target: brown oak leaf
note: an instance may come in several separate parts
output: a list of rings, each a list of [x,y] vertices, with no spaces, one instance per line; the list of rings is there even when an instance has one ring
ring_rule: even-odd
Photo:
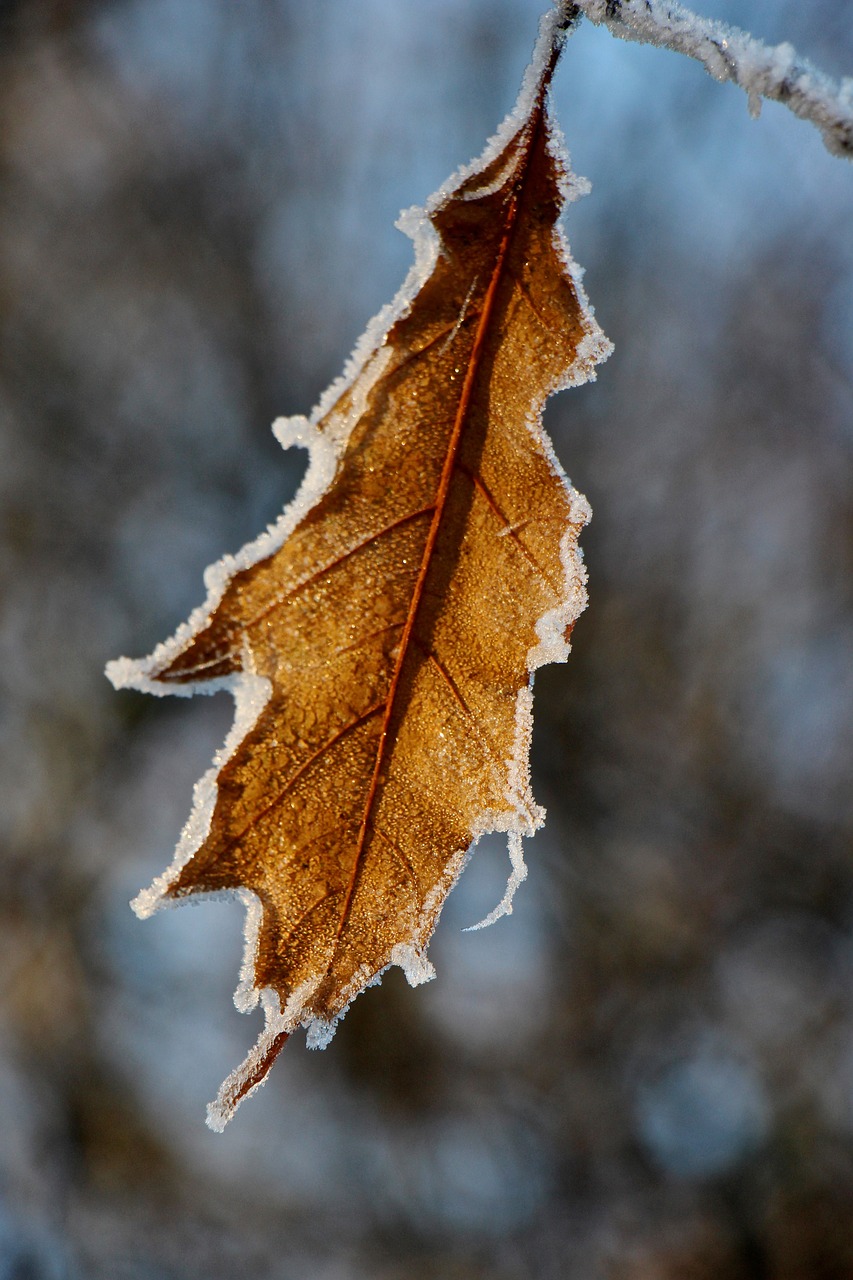
[[[311,451],[308,473],[294,502],[262,538],[207,571],[208,600],[170,640],[141,662],[120,659],[107,669],[114,683],[164,694],[225,687],[236,696],[235,724],[211,771],[202,779],[173,865],[133,904],[140,915],[192,894],[235,891],[248,906],[246,956],[236,1003],[245,1010],[262,1002],[267,1023],[255,1049],[224,1084],[208,1116],[213,1128],[222,1128],[242,1098],[263,1080],[287,1036],[302,1024],[312,1046],[324,1045],[351,1000],[392,964],[401,965],[413,985],[434,975],[424,953],[442,906],[479,834],[508,831],[513,872],[499,915],[524,872],[520,840],[542,823],[528,783],[533,670],[567,656],[569,631],[586,600],[577,538],[590,510],[565,477],[541,425],[541,408],[552,391],[587,380],[609,349],[588,308],[558,223],[564,202],[577,191],[547,112],[547,93],[563,36],[554,14],[546,20],[517,105],[481,158],[400,223],[415,239],[416,261],[399,296],[369,327],[341,379],[330,388],[311,417],[283,420],[274,427],[283,445],[300,443]]]

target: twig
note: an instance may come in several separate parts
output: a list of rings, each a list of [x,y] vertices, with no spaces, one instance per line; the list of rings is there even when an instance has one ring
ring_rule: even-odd
[[[830,153],[853,160],[853,78],[845,77],[839,84],[799,56],[789,43],[770,47],[737,28],[697,16],[673,0],[563,0],[559,7],[566,25],[574,25],[581,13],[596,25],[604,25],[617,37],[677,51],[700,61],[717,81],[731,80],[747,92],[751,114],[758,116],[762,97],[781,102],[795,114],[817,126]]]

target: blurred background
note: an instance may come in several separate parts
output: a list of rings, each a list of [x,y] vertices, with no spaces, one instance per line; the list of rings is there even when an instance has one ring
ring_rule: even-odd
[[[545,0],[18,0],[4,0],[0,27],[0,1280],[223,1280],[240,1275],[325,1280],[845,1280],[853,1265],[853,169],[826,154],[815,131],[773,104],[751,121],[744,95],[675,54],[624,44],[587,24],[568,43],[554,97],[576,168],[594,192],[569,210],[566,229],[601,324],[617,347],[595,384],[556,398],[546,415],[560,458],[595,510],[583,541],[592,582],[569,664],[539,673],[533,787],[549,821],[527,848],[530,875],[510,920],[464,935],[500,898],[509,866],[501,841],[484,841],[447,906],[431,949],[438,980],[413,992],[397,970],[355,1004],[326,1053],[309,1053],[297,1038],[222,1137],[204,1128],[204,1106],[259,1031],[231,1005],[241,951],[242,909],[219,902],[136,921],[126,903],[168,863],[197,779],[231,724],[231,699],[161,700],[111,690],[101,672],[110,656],[145,654],[203,599],[202,569],[261,530],[295,490],[304,456],[283,454],[268,429],[276,415],[308,411],[407,269],[411,246],[392,223],[478,151],[513,102]],[[848,0],[704,0],[703,9],[772,42],[788,39],[834,76],[853,73],[853,31]]]

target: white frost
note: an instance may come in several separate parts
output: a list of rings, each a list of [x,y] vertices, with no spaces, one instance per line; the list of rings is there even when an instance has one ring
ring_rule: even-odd
[[[527,879],[528,870],[523,856],[522,837],[519,832],[511,831],[508,837],[508,850],[511,863],[511,872],[502,900],[481,921],[466,928],[463,932],[472,932],[488,927],[504,916],[512,914],[512,904],[516,889]]]
[[[825,146],[833,154],[853,159],[853,78],[846,77],[837,83],[805,60],[787,42],[771,48],[743,31],[720,22],[702,18],[673,0],[575,0],[575,7],[597,25],[606,25],[615,36],[676,51],[698,60],[717,81],[733,81],[747,92],[750,112],[757,116],[761,97],[781,102],[798,116],[811,122],[821,133]]]
[[[390,953],[390,964],[399,966],[403,971],[410,986],[415,987],[434,979],[436,975],[435,968],[423,952],[409,944],[397,944]]]

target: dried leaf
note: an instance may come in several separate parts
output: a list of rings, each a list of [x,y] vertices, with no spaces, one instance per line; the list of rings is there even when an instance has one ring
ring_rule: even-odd
[[[609,349],[586,304],[556,220],[573,188],[548,121],[546,98],[562,35],[553,16],[546,20],[518,104],[480,160],[403,222],[416,243],[416,262],[400,296],[370,327],[342,379],[327,392],[313,416],[276,423],[281,444],[301,443],[311,451],[309,473],[295,501],[268,534],[207,572],[208,601],[173,638],[142,663],[121,659],[108,669],[115,684],[174,694],[229,687],[236,699],[235,726],[201,784],[173,866],[133,904],[141,915],[191,894],[236,891],[248,907],[246,959],[236,1002],[245,1010],[262,1000],[267,1024],[256,1048],[224,1085],[208,1119],[218,1129],[264,1076],[289,1033],[303,1024],[314,1047],[326,1043],[350,1001],[392,964],[401,965],[413,985],[434,975],[424,953],[446,895],[459,875],[472,842],[488,830],[508,831],[514,872],[500,914],[524,873],[520,841],[543,821],[530,793],[531,672],[543,663],[565,659],[572,625],[586,601],[577,537],[590,512],[562,472],[539,420],[544,401],[555,389],[586,380]]]

